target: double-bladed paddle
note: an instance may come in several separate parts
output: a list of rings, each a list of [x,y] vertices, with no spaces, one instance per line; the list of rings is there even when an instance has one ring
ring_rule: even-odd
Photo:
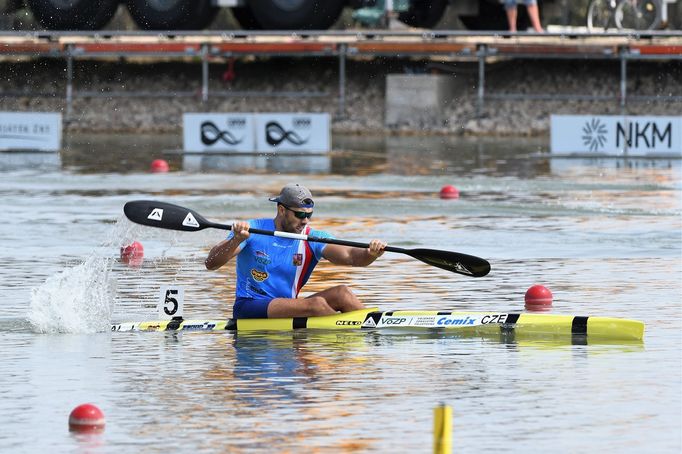
[[[208,228],[231,230],[231,225],[215,223],[207,220],[197,212],[177,205],[162,202],[142,200],[127,202],[124,207],[124,213],[129,220],[142,225],[179,231],[196,231]],[[473,277],[481,277],[487,275],[490,270],[490,263],[482,258],[460,253],[440,250],[426,249],[406,249],[387,245],[384,251],[406,254],[427,264],[460,274]],[[370,244],[329,238],[323,238],[309,235],[249,228],[249,233],[281,237],[307,241],[363,248],[368,248]]]

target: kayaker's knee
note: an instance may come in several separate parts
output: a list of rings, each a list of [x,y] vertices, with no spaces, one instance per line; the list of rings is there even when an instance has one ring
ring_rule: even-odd
[[[335,313],[336,311],[330,307],[325,298],[318,296],[313,296],[302,300],[306,306],[306,312],[310,313],[312,317],[313,316],[320,316],[329,315]]]
[[[337,296],[345,299],[350,298],[355,298],[355,296],[351,289],[346,285],[342,284],[333,288]]]
[[[340,285],[334,288],[335,292],[334,293],[335,303],[329,305],[336,309],[345,312],[361,309],[364,307],[362,303],[347,285]]]

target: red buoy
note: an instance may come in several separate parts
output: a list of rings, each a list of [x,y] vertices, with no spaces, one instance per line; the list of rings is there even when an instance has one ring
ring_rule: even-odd
[[[168,162],[162,159],[156,159],[151,163],[150,167],[150,171],[153,173],[167,173],[169,170],[169,166]]]
[[[446,185],[441,188],[440,193],[440,198],[443,199],[455,199],[459,198],[459,190],[455,187],[451,185]]]
[[[142,244],[136,241],[126,246],[122,246],[120,249],[120,258],[123,263],[133,266],[139,266],[142,264],[144,257],[144,249]]]
[[[98,431],[104,430],[105,424],[105,420],[103,412],[96,406],[94,404],[86,403],[87,404],[82,404],[73,409],[69,417],[69,427],[71,431],[85,432]]]
[[[553,296],[550,290],[541,285],[533,285],[525,292],[525,309],[533,311],[545,311],[550,309],[552,305]]]

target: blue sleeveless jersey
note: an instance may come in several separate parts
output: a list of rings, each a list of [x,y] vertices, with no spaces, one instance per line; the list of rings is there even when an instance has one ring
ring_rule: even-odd
[[[314,268],[322,257],[322,252],[326,244],[264,235],[253,234],[240,245],[241,250],[237,257],[236,271],[237,275],[236,297],[261,299],[266,298],[296,298],[300,290],[308,280]],[[274,219],[255,219],[249,221],[250,227],[266,230],[275,230]],[[303,234],[320,237],[333,238],[329,233],[311,229],[307,226]],[[230,232],[228,239],[234,235]]]

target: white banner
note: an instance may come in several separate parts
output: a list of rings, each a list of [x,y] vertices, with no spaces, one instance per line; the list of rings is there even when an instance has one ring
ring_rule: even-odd
[[[298,114],[262,113],[256,115],[256,143],[258,152],[274,152],[278,151],[295,152],[330,152],[330,115],[325,113],[319,114],[306,113]]]
[[[256,152],[255,141],[254,118],[252,114],[193,113],[183,114],[183,142],[184,150],[193,152],[208,151],[251,152]]]
[[[647,155],[668,154],[677,155],[682,154],[682,117],[650,116],[560,115],[551,115],[551,153],[591,153],[603,155]]]
[[[62,127],[62,117],[60,113],[14,112],[0,112],[0,150],[29,150],[52,151],[60,151],[61,147]]]

